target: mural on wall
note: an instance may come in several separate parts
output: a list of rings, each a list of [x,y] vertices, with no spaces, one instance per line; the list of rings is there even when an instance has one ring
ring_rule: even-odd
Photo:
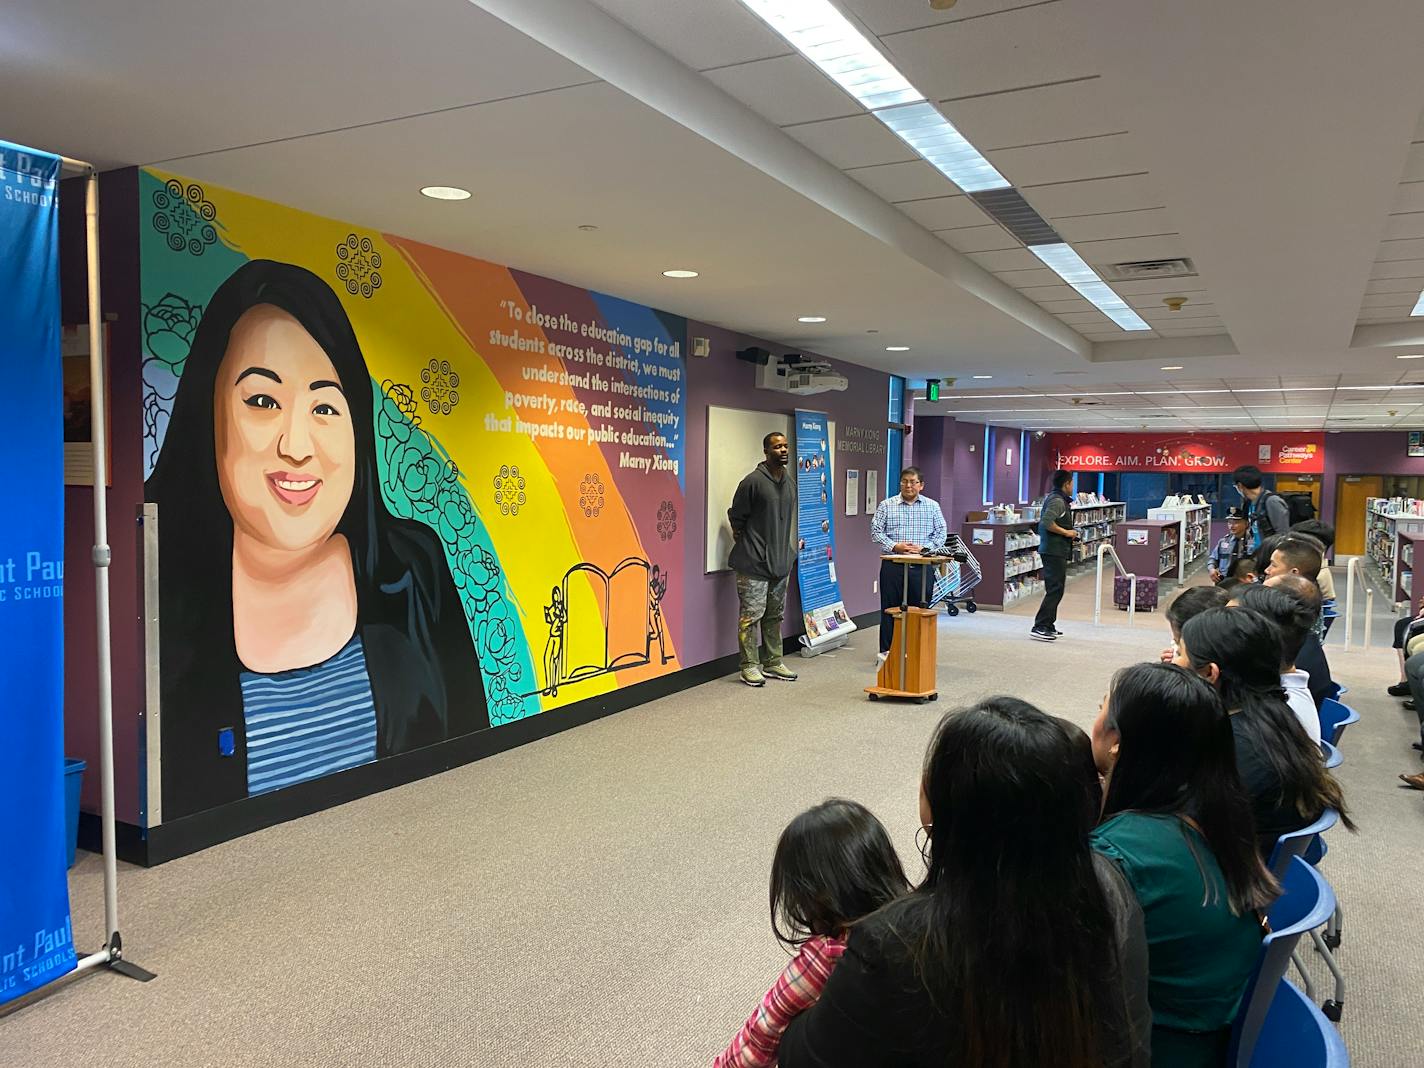
[[[682,537],[685,320],[631,303],[147,169],[141,173],[146,498],[159,506],[162,729],[165,816],[173,818],[540,713],[675,670],[680,646]]]

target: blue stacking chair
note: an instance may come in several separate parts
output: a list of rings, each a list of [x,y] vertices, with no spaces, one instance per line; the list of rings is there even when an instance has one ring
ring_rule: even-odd
[[[1273,850],[1268,863],[1268,868],[1279,881],[1285,879],[1293,858],[1299,857],[1309,861],[1308,854],[1316,837],[1338,824],[1339,817],[1336,810],[1327,808],[1315,822],[1294,832],[1289,832],[1281,836]]]
[[[1296,855],[1285,866],[1281,879],[1282,893],[1269,910],[1270,933],[1265,936],[1256,970],[1247,986],[1233,1030],[1232,1050],[1227,1063],[1238,1068],[1268,1064],[1294,1064],[1290,1061],[1271,1061],[1258,1058],[1257,1050],[1281,988],[1285,987],[1284,974],[1301,937],[1323,925],[1333,912],[1335,903],[1333,891],[1323,877]]]
[[[1338,747],[1346,727],[1360,721],[1360,714],[1335,698],[1327,698],[1321,705],[1319,711],[1322,739]]]
[[[1337,1030],[1309,998],[1290,982],[1282,978],[1258,1034],[1249,1068],[1349,1068],[1349,1056],[1343,1040]]]
[[[1324,765],[1327,769],[1332,770],[1340,766],[1343,762],[1343,757],[1338,747],[1321,738],[1320,746],[1324,760]]]

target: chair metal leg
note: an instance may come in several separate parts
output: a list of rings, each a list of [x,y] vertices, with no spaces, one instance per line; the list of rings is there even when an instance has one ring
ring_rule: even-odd
[[[1341,943],[1342,939],[1343,910],[1337,901],[1337,907],[1327,924],[1324,939],[1326,946],[1333,951],[1337,950]]]
[[[1297,951],[1292,951],[1291,960],[1302,980],[1307,1000],[1314,1002],[1316,998],[1316,988]]]
[[[1345,984],[1343,975],[1326,945],[1321,931],[1317,930],[1309,932],[1317,950],[1321,955],[1334,980],[1334,997],[1322,1002],[1322,1011],[1326,1017],[1337,1022],[1341,1019],[1345,997]]]

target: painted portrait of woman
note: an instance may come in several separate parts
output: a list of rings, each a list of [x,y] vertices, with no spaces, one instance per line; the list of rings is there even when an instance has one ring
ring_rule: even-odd
[[[420,522],[392,517],[380,496],[370,375],[349,320],[333,290],[315,274],[294,265],[256,260],[239,267],[214,293],[196,330],[146,497],[159,506],[163,812],[170,819],[330,774],[490,726],[484,691],[470,630],[438,537]]]

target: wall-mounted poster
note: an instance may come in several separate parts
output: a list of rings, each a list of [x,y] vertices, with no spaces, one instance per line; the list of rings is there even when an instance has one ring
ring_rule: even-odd
[[[874,469],[866,469],[865,510],[867,514],[873,515],[880,502],[878,495],[878,472]]]
[[[847,471],[846,476],[845,509],[845,516],[855,516],[859,514],[860,491],[859,479],[861,471],[852,469]]]
[[[159,507],[163,809],[172,818],[534,715],[676,670],[681,639],[685,320],[643,306],[152,170],[140,177],[146,498]]]
[[[65,485],[92,485],[94,481],[94,447],[92,433],[92,417],[89,324],[64,326],[61,333],[61,371],[63,394],[64,477]],[[106,420],[106,436],[110,438],[105,456],[111,452],[111,420]],[[105,353],[109,351],[109,327],[104,323]],[[106,466],[106,483],[112,484],[112,464]]]
[[[1134,528],[1127,529],[1126,543],[1129,545],[1146,545],[1148,541],[1148,532],[1146,529]]]
[[[1412,458],[1424,457],[1424,431],[1410,431],[1408,434],[1407,455]]]
[[[992,528],[973,528],[971,537],[973,545],[992,545],[994,540],[994,532]]]

